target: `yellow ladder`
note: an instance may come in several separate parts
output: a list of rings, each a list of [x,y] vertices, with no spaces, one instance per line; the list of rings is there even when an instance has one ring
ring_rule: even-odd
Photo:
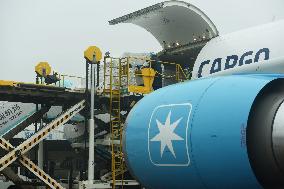
[[[112,140],[111,147],[112,157],[111,168],[113,185],[112,188],[115,189],[117,182],[117,180],[121,180],[121,188],[123,188],[124,171],[126,171],[122,149],[122,138],[123,126],[124,124],[121,118],[121,101],[123,90],[127,90],[129,79],[129,65],[128,58],[117,58],[105,57],[104,62],[104,94],[109,96],[110,101],[109,108],[110,117],[111,137],[111,142]]]

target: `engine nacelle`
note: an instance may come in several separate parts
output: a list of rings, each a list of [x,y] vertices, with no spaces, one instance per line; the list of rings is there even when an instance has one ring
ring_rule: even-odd
[[[283,123],[284,115],[284,81],[280,75],[235,75],[229,76],[196,80],[166,87],[154,92],[140,100],[131,111],[128,116],[124,133],[124,152],[127,165],[134,177],[147,188],[154,189],[192,188],[197,189],[231,189],[284,188],[284,177],[283,173],[284,167],[284,127]]]

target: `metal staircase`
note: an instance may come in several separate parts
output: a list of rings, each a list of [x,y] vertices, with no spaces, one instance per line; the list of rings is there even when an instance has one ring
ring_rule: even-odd
[[[111,168],[112,188],[115,188],[118,180],[122,183],[121,187],[123,188],[124,173],[126,170],[125,166],[123,153],[122,148],[122,134],[123,130],[124,122],[121,117],[121,101],[123,93],[127,91],[129,79],[129,67],[128,58],[118,58],[104,57],[104,94],[108,96],[110,100],[109,103],[110,125],[111,129],[111,151],[112,159]]]

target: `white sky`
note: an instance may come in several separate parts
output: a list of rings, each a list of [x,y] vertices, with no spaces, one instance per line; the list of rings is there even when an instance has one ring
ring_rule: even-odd
[[[0,80],[33,81],[35,77],[34,66],[40,61],[48,61],[55,70],[65,74],[84,76],[84,64],[83,51],[90,45],[95,45],[100,47],[103,52],[110,51],[112,55],[119,56],[125,52],[157,52],[162,49],[153,36],[143,29],[137,26],[130,24],[121,24],[114,26],[109,26],[108,21],[112,19],[154,4],[162,1],[154,0],[47,0],[0,0]],[[279,19],[284,17],[284,0],[278,0],[187,0],[198,7],[206,13],[216,25],[221,33],[226,33],[250,26],[268,22]]]

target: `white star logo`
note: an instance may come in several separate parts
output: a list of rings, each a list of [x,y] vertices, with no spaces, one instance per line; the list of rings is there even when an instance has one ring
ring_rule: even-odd
[[[173,148],[172,141],[178,141],[185,140],[173,132],[183,118],[182,117],[173,123],[171,125],[171,119],[170,121],[171,115],[171,111],[170,111],[167,116],[166,121],[164,125],[158,120],[156,119],[157,126],[159,130],[159,133],[153,138],[149,141],[156,142],[161,142],[161,149],[160,153],[162,158],[166,145],[170,151],[175,158],[176,158],[176,156]]]

